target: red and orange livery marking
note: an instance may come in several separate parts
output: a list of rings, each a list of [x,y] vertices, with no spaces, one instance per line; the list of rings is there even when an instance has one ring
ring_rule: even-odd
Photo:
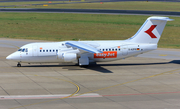
[[[117,51],[105,51],[102,53],[96,53],[94,54],[94,58],[116,58],[117,56]]]

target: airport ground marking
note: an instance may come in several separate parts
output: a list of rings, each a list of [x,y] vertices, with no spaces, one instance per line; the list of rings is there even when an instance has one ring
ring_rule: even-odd
[[[39,76],[41,77],[50,78],[64,81],[74,85],[75,87],[76,85],[77,90],[72,94],[68,96],[67,97],[67,98],[71,97],[76,94],[80,91],[80,87],[76,84],[74,82],[62,79],[54,77],[43,76]],[[38,76],[40,75],[35,75]],[[66,98],[66,97],[65,96],[65,98]]]
[[[25,107],[34,105],[44,103],[50,102],[54,101],[68,98],[72,97],[79,92],[80,88],[78,85],[73,82],[66,80],[58,78],[45,76],[36,75],[32,75],[35,76],[42,77],[55,79],[64,81],[72,84],[76,86],[77,88],[77,90],[72,94],[68,96],[61,98],[54,99],[40,102],[30,104],[26,105],[18,106],[19,107],[9,108],[10,109],[15,109]]]
[[[72,97],[72,98],[78,96],[80,96],[86,94],[95,92],[103,90],[110,88],[116,87],[122,85],[126,84],[131,83],[142,80],[154,77],[166,74],[173,74],[175,73],[173,72],[178,73],[180,72],[174,72],[176,71],[180,70],[180,69],[176,69],[168,71],[153,75],[149,76],[134,80],[126,82],[120,84],[114,85],[107,87],[102,88],[94,90],[84,93],[78,94],[75,93],[77,92],[78,93],[78,89],[76,92],[72,94],[69,96],[61,98],[49,100],[41,102],[39,102],[31,104],[20,106],[12,108],[9,109],[17,109],[18,108],[30,106],[38,104],[50,102],[62,99],[64,99]],[[50,78],[52,78],[61,80],[62,79],[51,77],[47,77]],[[40,76],[41,77],[46,77],[48,76]],[[39,76],[39,75],[33,75],[35,76]]]
[[[19,47],[11,44],[5,43],[0,43],[0,44],[9,45],[17,48],[17,49],[21,48]]]
[[[6,59],[6,57],[0,57],[0,59]]]
[[[154,77],[166,74],[175,74],[170,72],[172,72],[180,70],[180,69],[176,69],[174,70],[173,70],[161,73],[149,76],[138,79],[126,82],[120,84],[114,85],[107,87],[102,88],[94,90],[84,93],[75,95],[75,96],[79,96],[85,94],[91,93],[103,90],[114,87],[126,84],[131,83],[142,80]],[[177,73],[179,72],[174,72]]]
[[[16,95],[4,96],[0,96],[0,100],[14,100],[12,99],[17,100],[17,99],[20,100],[26,99],[24,100],[31,99],[54,99],[63,98],[68,96],[72,94],[60,94],[58,95]],[[71,98],[88,98],[86,97],[90,98],[88,97],[94,97],[92,98],[97,97],[102,97],[102,96],[96,93],[87,93],[89,94],[85,94],[80,96],[68,97]]]
[[[154,94],[152,95],[163,94],[171,94],[180,93],[180,91],[176,91],[178,92],[165,92],[151,93],[142,93],[128,94],[123,94],[109,95],[102,95],[102,97],[111,96],[125,96],[138,95],[150,95]]]
[[[158,55],[161,56],[166,56],[168,55],[162,54]]]

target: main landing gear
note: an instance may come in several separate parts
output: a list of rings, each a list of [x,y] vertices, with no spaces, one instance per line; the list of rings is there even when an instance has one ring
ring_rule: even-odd
[[[80,67],[84,67],[87,68],[89,64],[89,58],[85,56],[83,57],[83,56],[78,59],[78,63]]]
[[[19,63],[18,61],[17,67],[21,67],[20,61]]]

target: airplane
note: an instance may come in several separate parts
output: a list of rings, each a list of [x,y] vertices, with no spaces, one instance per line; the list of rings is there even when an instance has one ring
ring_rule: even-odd
[[[7,60],[10,60],[18,62],[17,67],[21,67],[21,63],[58,63],[69,62],[76,63],[80,66],[87,66],[90,64],[88,63],[96,62],[115,61],[113,60],[123,59],[129,57],[136,56],[143,53],[157,49],[157,45],[165,26],[167,21],[174,21],[168,17],[163,17],[153,16],[148,18],[140,28],[135,35],[128,39],[124,40],[112,40],[90,41],[71,41],[51,42],[31,43],[23,46],[17,51],[13,53],[6,57]]]

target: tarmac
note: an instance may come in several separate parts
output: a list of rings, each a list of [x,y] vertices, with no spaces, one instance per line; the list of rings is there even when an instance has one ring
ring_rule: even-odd
[[[180,49],[165,49],[159,48],[156,50],[138,56],[116,61],[99,63],[90,65],[88,68],[84,68],[71,64],[66,63],[58,64],[54,63],[50,64],[22,64],[22,67],[16,67],[16,62],[6,60],[5,57],[18,49],[22,45],[36,41],[30,40],[3,39],[1,37],[0,42],[0,109],[70,109],[118,109],[180,109]]]

